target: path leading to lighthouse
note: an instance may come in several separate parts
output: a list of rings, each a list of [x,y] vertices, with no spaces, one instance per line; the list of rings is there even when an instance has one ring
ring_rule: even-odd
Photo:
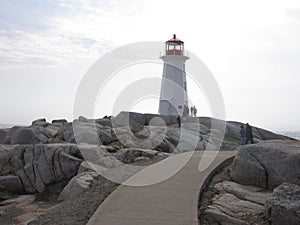
[[[98,208],[88,223],[88,225],[164,225],[168,224],[177,225],[198,225],[198,200],[200,190],[207,178],[226,161],[232,159],[237,152],[233,151],[224,151],[219,153],[207,169],[201,172],[198,170],[200,159],[209,160],[214,154],[204,155],[204,152],[195,152],[184,167],[172,177],[162,182],[156,184],[144,186],[130,186],[122,185],[107,198]],[[149,174],[150,168],[140,172],[131,178],[132,183],[136,180],[145,179],[145,174]],[[170,156],[167,160],[173,160]],[[179,155],[171,157],[181,157]],[[183,158],[185,153],[182,153]]]

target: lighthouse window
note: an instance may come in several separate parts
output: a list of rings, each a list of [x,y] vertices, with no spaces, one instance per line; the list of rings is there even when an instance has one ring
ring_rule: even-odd
[[[184,83],[184,89],[186,92],[187,89],[187,85],[185,81]]]
[[[174,48],[174,46],[173,45],[169,45],[169,50],[173,50]]]

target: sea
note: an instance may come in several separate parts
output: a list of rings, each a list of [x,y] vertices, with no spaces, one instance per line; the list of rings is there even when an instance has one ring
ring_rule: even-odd
[[[280,134],[290,137],[294,138],[298,140],[300,140],[300,131],[281,131],[276,133]]]
[[[14,126],[16,125],[10,124],[0,124],[0,129],[4,129],[13,127]]]

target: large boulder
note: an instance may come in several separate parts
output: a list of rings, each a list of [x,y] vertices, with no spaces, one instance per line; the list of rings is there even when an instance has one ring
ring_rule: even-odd
[[[112,119],[112,124],[115,126],[136,126],[145,125],[146,122],[144,114],[139,113],[122,111],[116,117]]]
[[[209,217],[205,219],[209,220],[209,223],[207,224],[214,225],[251,225],[243,220],[237,219],[223,212],[218,208],[212,205],[211,205],[205,210],[205,214]]]
[[[34,130],[30,128],[26,127],[14,127],[13,129],[12,127],[12,132],[10,138],[10,144],[35,144],[40,143],[40,140],[38,136]]]
[[[53,138],[56,134],[57,134],[60,129],[60,128],[62,125],[61,126],[56,124],[52,125],[48,125],[46,128],[47,132],[49,132]]]
[[[180,129],[176,126],[147,126],[141,127],[142,129],[135,131],[129,127],[118,127],[113,129],[119,141],[125,146],[129,148],[151,149],[163,152],[171,153],[171,152],[177,153],[189,151],[200,150],[204,150],[206,147],[206,137],[201,137],[201,128],[198,124],[198,130],[194,125],[190,124],[184,124]]]
[[[84,127],[84,128],[79,130],[77,134],[71,139],[71,143],[78,143],[96,144],[110,144],[112,141],[112,136],[110,131],[106,130],[93,129],[88,127]]]
[[[95,172],[84,172],[82,173],[81,173],[72,178],[69,182],[64,188],[63,190],[58,197],[58,200],[61,201],[68,200],[73,198],[84,192],[89,189],[91,183],[94,179],[94,178],[98,176],[99,175]]]
[[[70,143],[85,143],[94,145],[95,144],[110,144],[112,141],[111,127],[103,127],[103,126],[96,123],[95,120],[86,122],[82,122],[78,120],[77,120],[72,123],[68,123],[61,127],[58,132],[57,131],[56,138],[62,139],[60,140]]]
[[[54,119],[53,121],[52,119],[52,124],[58,124],[63,125],[69,122],[65,119]]]
[[[77,152],[73,149],[78,146],[71,144],[39,144],[35,145],[20,145],[10,146],[10,148],[0,146],[0,165],[2,180],[0,180],[0,186],[7,191],[16,191],[8,187],[19,181],[15,178],[18,177],[22,184],[25,193],[33,193],[45,191],[46,187],[61,182],[66,182],[76,175],[79,167],[82,160],[70,154]],[[9,185],[9,181],[11,181]]]
[[[78,119],[78,121],[83,122],[88,122],[88,119],[83,116],[79,116]]]
[[[254,145],[249,145],[241,147],[233,162],[232,168],[230,174],[232,180],[242,184],[252,185],[269,189],[273,189],[285,182],[292,183],[300,185],[300,179],[299,175],[300,167],[300,141],[265,141]]]
[[[268,200],[270,200],[272,196],[272,192],[262,188],[253,186],[243,185],[234,182],[228,181],[224,181],[216,184],[215,187],[219,192],[224,192],[235,195],[237,197],[242,200],[249,201],[264,206]]]
[[[40,143],[48,143],[53,136],[51,132],[45,127],[39,126],[35,126],[30,128],[38,138]]]
[[[69,142],[70,143],[74,136],[73,125],[73,123],[67,123],[63,125],[59,130],[56,135],[56,137],[62,140],[63,141]]]
[[[235,156],[232,168],[230,172],[230,175],[233,181],[243,184],[256,186],[264,188],[267,188],[267,175],[264,166],[248,151],[244,149],[240,150],[239,149],[239,153]]]
[[[177,116],[171,116],[173,115],[166,116],[168,115],[149,114],[144,114],[145,121],[145,125],[149,125],[149,124],[153,125],[157,125],[159,126],[164,125],[168,125],[177,124]],[[159,118],[161,120],[155,120],[155,118]]]
[[[80,166],[78,170],[78,174],[86,172],[92,172],[96,170],[90,165],[94,165],[90,162],[84,161],[80,164]]]
[[[204,210],[202,218],[206,218],[207,224],[217,225],[222,224],[226,225],[233,224],[239,225],[246,224],[244,225],[257,224],[268,224],[265,217],[265,206],[266,202],[270,200],[272,196],[272,192],[258,187],[253,186],[241,185],[240,184],[228,181],[224,181],[214,185],[215,190],[216,188],[216,193],[213,197],[211,203],[207,207],[203,208]]]
[[[92,145],[84,144],[80,144],[79,147],[82,155],[87,162],[87,165],[85,162],[85,165],[81,165],[80,172],[83,171],[87,171],[85,170],[89,168],[82,168],[82,166],[91,168],[93,170],[97,171],[102,171],[108,169],[106,168],[118,167],[121,163],[107,151],[108,147],[106,146]]]
[[[28,127],[16,126],[10,129],[8,134],[7,135],[7,139],[9,139],[9,144],[31,144],[44,143],[48,143],[53,136],[51,132],[44,127],[45,126],[33,125],[35,126]]]
[[[39,126],[46,127],[49,123],[48,124],[45,118],[40,118],[42,119],[39,119],[32,121],[32,126]]]
[[[6,129],[0,129],[0,144],[8,144],[9,140],[8,139],[8,135],[9,131]]]
[[[125,163],[132,163],[136,161],[136,159],[141,157],[152,158],[156,156],[159,152],[154,150],[147,149],[143,149],[129,148],[130,149],[126,149],[120,150],[124,152],[123,153],[121,157],[121,161]]]
[[[15,146],[7,145],[0,145],[0,176],[3,176],[11,174],[12,169],[10,165],[10,162],[11,158],[9,153],[13,148],[14,150]]]
[[[235,195],[227,193],[223,193],[214,197],[212,201],[212,205],[207,207],[209,208],[205,210],[205,213],[212,217],[215,217],[221,219],[219,224],[250,224],[245,221],[250,221],[257,222],[252,220],[257,217],[257,215],[264,213],[264,206],[248,201],[242,200],[236,197]]]
[[[103,126],[110,127],[112,126],[111,120],[109,119],[99,119],[95,120],[96,123]]]
[[[21,180],[18,176],[14,176],[10,175],[11,176],[0,176],[0,191],[5,191],[9,190],[11,192],[18,193],[22,193],[24,191],[23,186],[21,182]]]
[[[272,224],[277,225],[281,225],[285,224],[292,225],[299,225],[300,223],[300,186],[298,185],[283,183],[283,184],[274,189],[272,198],[270,202],[267,206],[267,210],[269,215],[271,218]]]

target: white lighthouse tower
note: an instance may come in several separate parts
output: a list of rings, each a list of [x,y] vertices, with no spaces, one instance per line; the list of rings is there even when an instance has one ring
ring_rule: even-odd
[[[160,99],[159,106],[159,115],[178,115],[183,116],[184,110],[188,107],[187,86],[185,68],[185,61],[189,59],[188,57],[184,55],[184,42],[176,38],[176,35],[174,34],[172,39],[166,41],[165,48],[165,54],[161,58],[164,62],[163,73],[163,77],[161,87]]]

